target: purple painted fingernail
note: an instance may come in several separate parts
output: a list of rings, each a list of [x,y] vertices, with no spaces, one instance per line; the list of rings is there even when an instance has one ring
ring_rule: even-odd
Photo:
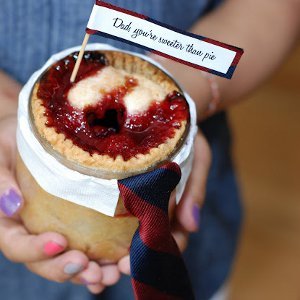
[[[10,217],[16,213],[20,207],[22,202],[21,196],[12,188],[11,188],[3,194],[0,198],[0,208],[3,213],[7,216]]]
[[[198,204],[194,204],[192,212],[195,223],[197,227],[199,227],[200,219],[200,208]]]

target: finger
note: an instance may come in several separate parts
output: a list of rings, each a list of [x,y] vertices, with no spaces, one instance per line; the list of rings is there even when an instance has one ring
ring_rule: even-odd
[[[39,261],[41,262],[30,263],[26,265],[29,270],[49,280],[57,282],[64,282],[72,278],[88,267],[89,261],[87,257],[81,252],[76,250],[71,250],[56,257],[47,260]]]
[[[177,208],[176,213],[178,219],[183,228],[189,232],[193,232],[198,230],[200,217],[199,213],[205,197],[205,194],[207,178],[211,162],[211,152],[208,144],[204,136],[199,132],[196,138],[194,148],[194,159],[192,171],[186,186],[184,193],[180,202]]]
[[[16,122],[15,118],[6,118],[4,121],[2,118],[1,125],[6,129],[0,131],[0,175],[1,173],[0,182],[0,216],[3,214],[10,217],[16,214],[21,208],[23,202],[19,188],[12,171],[14,169],[16,153],[16,144],[15,138]]]
[[[11,217],[17,214],[17,212],[21,209],[23,202],[22,196],[14,177],[10,171],[4,167],[0,167],[0,175],[1,173],[0,182],[0,209],[3,215],[8,216],[6,217]],[[1,212],[0,215],[1,217]]]
[[[39,235],[30,235],[26,230],[20,223],[15,220],[10,219],[3,216],[0,220],[0,248],[4,255],[10,260],[16,262],[20,262],[24,263],[37,261],[51,257],[63,251],[67,247],[67,242],[65,238],[59,234],[51,232],[44,233]]]
[[[120,259],[118,263],[118,267],[120,271],[121,272],[126,275],[130,275],[131,271],[130,273],[130,259],[129,255],[126,256]]]
[[[73,283],[89,285],[92,285],[101,283],[103,275],[102,273],[102,269],[100,266],[100,265],[93,261],[89,261],[87,268],[85,269],[74,277],[72,280]]]
[[[86,285],[86,286],[91,293],[96,294],[100,293],[101,292],[105,289],[105,285],[101,283],[102,279],[102,268],[96,262],[90,261],[86,269],[75,276],[71,281],[72,282],[76,284],[82,284]]]
[[[88,290],[93,294],[98,294],[102,292],[105,288],[105,286],[104,285],[99,283],[100,284],[88,285],[87,286]]]
[[[13,115],[7,115],[1,118],[0,143],[0,165],[2,168],[6,168],[8,170],[14,170],[16,159],[16,133],[17,121],[17,117],[14,113]]]
[[[178,224],[172,225],[172,234],[177,244],[180,251],[181,252],[182,252],[186,249],[188,242],[189,233],[183,228],[181,224],[177,223]]]
[[[103,275],[102,282],[105,286],[110,286],[115,284],[119,281],[120,277],[120,273],[118,269],[117,265],[113,264],[112,265],[108,265],[102,266],[102,271]]]

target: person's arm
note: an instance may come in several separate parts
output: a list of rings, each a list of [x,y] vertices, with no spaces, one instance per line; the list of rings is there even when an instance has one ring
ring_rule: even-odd
[[[300,0],[272,0],[268,1],[252,0],[227,0],[221,6],[204,17],[200,20],[192,27],[191,31],[197,34],[201,35],[243,48],[245,52],[238,65],[235,74],[231,80],[226,79],[215,76],[214,77],[219,86],[221,100],[218,110],[223,109],[230,105],[256,88],[266,80],[281,64],[286,58],[295,44],[299,40],[300,24]],[[193,69],[168,60],[161,60],[162,64],[178,79],[191,95],[197,103],[198,115],[199,120],[202,119],[205,112],[212,97],[209,85],[207,79],[203,77],[199,70]]]
[[[0,183],[0,250],[6,258],[14,262],[25,264],[29,270],[47,279],[58,282],[71,281],[77,284],[84,284],[93,293],[98,293],[102,291],[106,285],[112,285],[118,281],[120,274],[116,265],[109,265],[101,267],[98,263],[89,260],[87,256],[81,252],[75,250],[69,251],[65,251],[67,247],[67,240],[61,235],[53,232],[49,232],[38,235],[32,235],[27,232],[18,217],[18,213],[23,203],[23,200],[14,175],[16,156],[16,148],[17,100],[21,86],[14,80],[0,71]]]

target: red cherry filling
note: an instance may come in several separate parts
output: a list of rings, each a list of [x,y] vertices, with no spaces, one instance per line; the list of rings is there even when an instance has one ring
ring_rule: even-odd
[[[120,154],[124,160],[128,160],[140,153],[147,154],[151,148],[157,147],[168,139],[174,137],[175,129],[180,128],[181,122],[188,119],[188,106],[183,96],[177,92],[170,93],[163,102],[153,102],[148,111],[138,115],[128,115],[124,102],[124,96],[139,84],[134,78],[128,77],[125,84],[106,94],[99,104],[87,106],[82,110],[77,109],[70,105],[67,98],[68,93],[73,84],[70,83],[70,77],[78,54],[73,54],[59,61],[48,70],[41,79],[37,95],[42,101],[47,119],[47,126],[55,128],[56,132],[62,133],[76,145],[91,154],[95,153],[108,156],[115,158]],[[77,81],[93,75],[107,64],[105,56],[97,52],[86,52],[78,72]]]

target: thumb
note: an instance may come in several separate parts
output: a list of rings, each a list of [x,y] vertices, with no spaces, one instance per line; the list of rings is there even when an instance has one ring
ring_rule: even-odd
[[[17,123],[15,115],[10,115],[6,117],[1,119],[0,128],[0,195],[0,216],[3,214],[10,217],[14,215],[19,211],[21,207],[23,202],[20,190],[16,181],[14,174],[16,151],[16,125]]]
[[[0,211],[1,209],[0,215],[1,217],[1,212],[6,216],[11,217],[15,215],[20,209],[22,205],[23,201],[22,196],[12,172],[11,172],[7,169],[3,167],[0,167]]]
[[[194,160],[191,174],[189,178],[183,195],[176,211],[177,218],[179,222],[186,231],[191,232],[197,231],[199,226],[200,216],[200,209],[202,206],[205,196],[207,178],[211,162],[211,153],[210,148],[203,134],[199,131],[196,138],[194,148]]]

